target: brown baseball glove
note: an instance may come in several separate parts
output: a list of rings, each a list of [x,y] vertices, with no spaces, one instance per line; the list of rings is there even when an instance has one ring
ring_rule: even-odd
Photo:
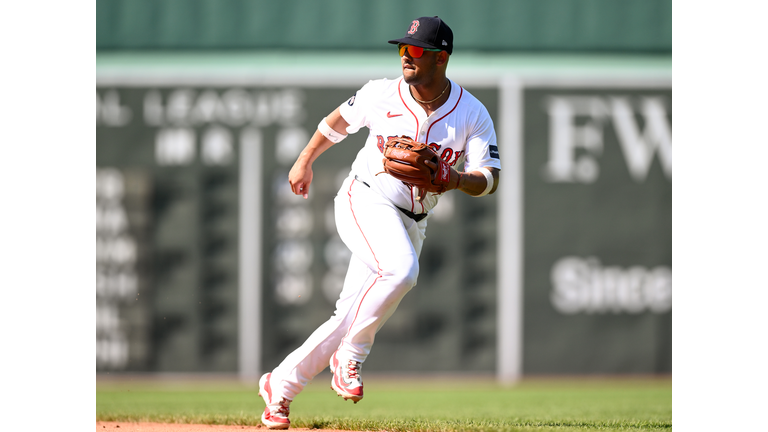
[[[397,179],[410,186],[419,188],[418,200],[423,199],[427,192],[441,193],[458,188],[459,174],[444,161],[430,148],[424,143],[417,142],[405,136],[391,138],[385,145],[383,153],[384,157],[383,161],[384,171]]]

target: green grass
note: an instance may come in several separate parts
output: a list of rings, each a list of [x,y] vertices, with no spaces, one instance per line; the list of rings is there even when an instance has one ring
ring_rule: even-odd
[[[359,403],[345,402],[329,389],[325,378],[322,374],[300,394],[291,405],[291,427],[330,428],[364,431],[589,431],[639,431],[672,429],[672,379],[632,380],[549,380],[527,381],[510,388],[501,387],[488,380],[480,383],[463,380],[426,380],[410,383],[374,377],[366,379],[365,399]],[[156,422],[249,425],[258,425],[264,405],[255,388],[234,383],[213,383],[104,382],[97,384],[97,421],[152,421]]]

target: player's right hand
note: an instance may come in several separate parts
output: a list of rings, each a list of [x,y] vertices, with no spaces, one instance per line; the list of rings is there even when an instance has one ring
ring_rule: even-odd
[[[301,165],[298,160],[291,169],[288,178],[293,193],[297,195],[302,195],[306,200],[308,197],[308,191],[313,178],[313,172],[311,168],[302,164]]]

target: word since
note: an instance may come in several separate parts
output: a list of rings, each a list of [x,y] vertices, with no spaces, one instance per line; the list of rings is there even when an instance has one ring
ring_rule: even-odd
[[[556,261],[551,271],[552,291],[550,295],[551,303],[556,310],[564,314],[585,313],[589,314],[624,313],[637,314],[649,311],[653,313],[665,313],[672,309],[672,273],[669,267],[661,266],[650,269],[640,266],[625,268],[614,266],[603,266],[598,259],[593,257],[585,258],[569,256]]]

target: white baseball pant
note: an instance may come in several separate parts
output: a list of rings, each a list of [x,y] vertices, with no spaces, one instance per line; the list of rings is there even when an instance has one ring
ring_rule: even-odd
[[[335,199],[335,217],[338,232],[342,240],[352,252],[352,256],[342,290],[333,316],[314,331],[302,345],[286,357],[280,365],[272,371],[271,385],[275,394],[291,400],[318,374],[327,367],[333,353],[339,349],[339,358],[364,362],[370,352],[376,333],[392,314],[404,296],[416,283],[419,270],[418,261],[426,231],[427,218],[417,222],[405,215],[389,201],[373,191],[361,181],[350,175],[343,183]]]

